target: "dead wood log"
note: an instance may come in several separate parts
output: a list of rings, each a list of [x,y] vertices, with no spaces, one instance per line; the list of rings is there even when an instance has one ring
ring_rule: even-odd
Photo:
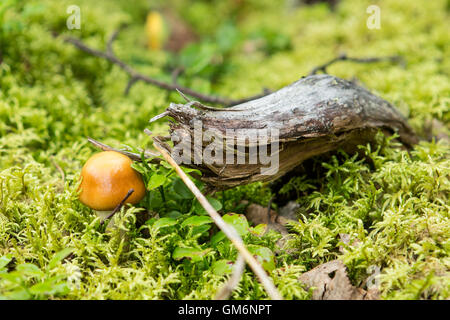
[[[357,151],[357,146],[373,142],[375,134],[379,129],[388,134],[399,133],[399,139],[407,148],[418,142],[418,138],[399,111],[388,102],[352,82],[326,74],[307,76],[267,96],[222,110],[204,106],[196,101],[183,104],[170,104],[166,111],[155,119],[168,116],[174,119],[170,124],[170,134],[175,147],[179,150],[192,150],[191,154],[182,152],[179,156],[184,166],[199,169],[202,173],[201,179],[216,190],[224,189],[257,181],[272,181],[287,173],[305,160],[340,148],[348,152]],[[243,137],[253,137],[256,129],[260,131],[273,129],[278,130],[278,136],[268,135],[266,146],[269,150],[274,149],[272,143],[278,143],[277,157],[279,161],[278,170],[270,174],[262,173],[261,169],[268,167],[258,158],[257,163],[250,163],[250,153],[255,144],[253,139],[238,140]],[[222,149],[215,148],[223,153],[215,163],[207,163],[201,158],[213,141],[222,145]],[[214,132],[214,138],[200,138],[200,144],[196,144],[195,127],[199,122],[204,133],[208,130]],[[244,153],[246,161],[240,164],[236,162],[237,155]],[[236,156],[233,164],[226,157],[227,150]]]

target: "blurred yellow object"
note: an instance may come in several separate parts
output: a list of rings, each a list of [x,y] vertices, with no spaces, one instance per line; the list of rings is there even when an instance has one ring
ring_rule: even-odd
[[[154,50],[158,50],[162,48],[164,44],[165,36],[165,25],[163,16],[159,12],[155,11],[152,11],[147,15],[145,28],[147,36],[147,44],[150,49]]]

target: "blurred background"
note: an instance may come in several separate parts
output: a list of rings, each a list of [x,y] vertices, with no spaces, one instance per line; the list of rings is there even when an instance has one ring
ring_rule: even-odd
[[[0,115],[3,122],[0,132],[20,118],[33,143],[49,145],[77,141],[79,137],[88,134],[104,138],[122,138],[132,134],[132,141],[141,141],[143,128],[149,118],[165,108],[170,101],[181,101],[178,95],[138,82],[124,95],[129,76],[105,60],[85,53],[64,42],[64,36],[76,37],[94,49],[105,50],[107,39],[122,25],[127,25],[113,44],[116,55],[136,70],[158,80],[177,83],[203,93],[233,98],[240,98],[259,93],[265,88],[276,90],[304,76],[313,68],[343,53],[356,57],[400,55],[406,60],[406,66],[392,63],[356,64],[342,62],[330,67],[328,72],[347,79],[356,79],[362,84],[395,104],[410,120],[415,129],[426,135],[425,122],[435,119],[448,125],[449,61],[449,1],[375,1],[253,0],[143,1],[99,0],[95,1],[17,0],[2,0],[0,5],[1,81],[2,99],[28,100],[19,106],[12,118],[5,110]]]

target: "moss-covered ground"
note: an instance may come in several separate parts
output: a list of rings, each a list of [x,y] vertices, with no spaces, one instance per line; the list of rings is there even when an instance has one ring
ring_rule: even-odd
[[[96,150],[85,139],[89,136],[119,148],[123,144],[138,148],[151,148],[150,140],[142,130],[149,128],[156,133],[167,130],[162,121],[149,125],[148,120],[165,109],[171,101],[181,101],[178,95],[138,82],[124,95],[128,77],[121,69],[102,59],[86,54],[63,40],[63,36],[77,37],[94,48],[104,49],[108,38],[121,23],[129,24],[114,43],[115,54],[139,71],[169,82],[171,69],[181,66],[185,69],[178,82],[202,92],[237,98],[258,93],[264,88],[276,89],[295,81],[315,67],[343,52],[355,57],[401,55],[407,66],[388,63],[360,64],[341,62],[329,68],[327,72],[346,79],[356,78],[362,85],[394,104],[405,116],[422,139],[410,152],[400,149],[394,140],[379,135],[379,147],[360,146],[367,158],[341,154],[317,163],[317,175],[295,177],[278,192],[298,195],[293,199],[299,202],[298,223],[291,224],[292,237],[282,249],[275,247],[280,234],[273,232],[260,236],[257,229],[243,228],[244,241],[262,256],[269,255],[266,268],[285,299],[309,299],[312,295],[298,283],[298,276],[321,263],[338,258],[346,264],[353,285],[360,286],[378,269],[377,284],[383,299],[450,299],[450,149],[447,140],[428,139],[433,135],[449,134],[450,68],[449,2],[444,0],[388,1],[339,1],[333,10],[327,4],[298,5],[296,1],[253,0],[233,1],[153,1],[155,7],[163,4],[186,21],[200,40],[177,53],[147,50],[144,26],[149,7],[149,1],[74,0],[1,0],[0,7],[0,297],[7,299],[211,299],[228,277],[227,261],[236,260],[236,252],[207,218],[197,218],[204,213],[174,173],[168,169],[138,165],[152,190],[138,206],[123,208],[117,216],[120,232],[106,233],[94,214],[77,200],[77,185],[81,167]],[[217,195],[211,201],[223,212],[241,212],[240,199],[266,205],[273,195],[268,185],[255,184],[239,187]],[[247,269],[232,299],[266,299],[267,295],[251,271]],[[67,30],[66,21],[70,15],[66,10],[73,3],[81,8],[81,30]],[[369,29],[366,24],[368,5],[380,6],[380,29]],[[143,225],[135,223],[146,209],[155,215]],[[349,236],[351,246],[341,242],[342,235]],[[262,247],[278,253],[274,258]]]

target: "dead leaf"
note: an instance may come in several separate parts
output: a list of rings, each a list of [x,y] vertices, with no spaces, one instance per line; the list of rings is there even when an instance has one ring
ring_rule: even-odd
[[[291,236],[286,228],[286,224],[290,221],[295,221],[295,214],[292,213],[292,208],[296,207],[288,204],[288,205],[280,209],[280,213],[283,215],[278,214],[275,210],[268,211],[268,208],[257,204],[250,204],[246,210],[246,214],[247,220],[255,225],[262,224],[267,224],[266,232],[270,230],[274,230],[279,232],[283,237],[277,241],[277,245],[279,248],[283,248],[285,244],[291,237]]]
[[[433,119],[426,120],[423,129],[425,133],[426,139],[431,142],[433,138],[437,140],[438,141],[443,139],[446,143],[450,143],[450,138],[448,134],[448,129],[445,124],[437,119],[433,118]]]
[[[271,209],[270,212],[267,208],[257,204],[250,204],[247,208],[245,214],[248,220],[255,225],[262,224],[267,224],[267,230],[275,230],[279,232],[283,235],[287,235],[288,232],[285,226],[288,221],[285,217],[280,217],[276,211]]]
[[[311,270],[303,274],[299,277],[299,281],[305,284],[307,288],[314,288],[312,299],[315,300],[375,300],[379,299],[378,295],[378,291],[373,289],[368,291],[352,286],[348,277],[345,265],[339,260],[334,260],[318,266]]]

